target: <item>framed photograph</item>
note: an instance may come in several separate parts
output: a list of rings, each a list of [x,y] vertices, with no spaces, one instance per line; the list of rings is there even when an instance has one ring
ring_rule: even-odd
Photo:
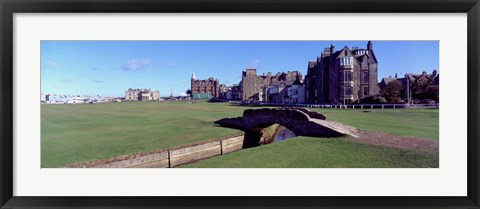
[[[394,1],[232,1],[88,1],[2,1],[1,65],[2,71],[0,198],[1,208],[202,208],[211,207],[234,208],[316,207],[321,208],[479,208],[478,152],[479,8],[478,0],[460,1],[446,0],[402,2]]]

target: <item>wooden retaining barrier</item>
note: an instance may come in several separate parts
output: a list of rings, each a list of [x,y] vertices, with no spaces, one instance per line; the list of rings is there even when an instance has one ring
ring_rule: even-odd
[[[212,142],[208,142],[183,148],[169,150],[130,159],[118,161],[96,166],[96,168],[165,168],[174,167],[185,164],[190,163],[210,157],[222,155],[242,149],[243,145],[244,136],[240,136]]]

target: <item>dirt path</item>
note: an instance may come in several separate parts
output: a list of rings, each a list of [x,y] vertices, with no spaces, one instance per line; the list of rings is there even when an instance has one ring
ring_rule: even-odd
[[[432,139],[396,135],[384,133],[359,130],[355,133],[359,136],[357,137],[350,137],[350,140],[375,145],[379,145],[398,148],[403,149],[414,150],[423,152],[431,154],[439,154],[439,141]]]

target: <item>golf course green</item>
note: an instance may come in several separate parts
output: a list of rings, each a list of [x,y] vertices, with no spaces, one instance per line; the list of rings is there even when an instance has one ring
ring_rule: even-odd
[[[162,149],[216,139],[222,139],[243,134],[240,130],[225,128],[215,125],[214,121],[224,118],[241,116],[244,110],[252,108],[225,103],[212,103],[204,101],[198,101],[194,104],[183,101],[172,102],[133,102],[63,105],[41,105],[41,168],[65,167],[70,164]],[[280,142],[244,150],[186,165],[185,167],[350,167],[438,167],[438,156],[416,151],[353,142],[343,138],[329,138],[297,137]],[[377,109],[369,110],[311,109],[325,114],[329,119],[364,130],[380,132],[404,136],[411,136],[439,140],[439,109]]]

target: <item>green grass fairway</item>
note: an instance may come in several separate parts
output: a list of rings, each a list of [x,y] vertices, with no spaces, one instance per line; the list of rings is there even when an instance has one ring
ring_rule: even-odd
[[[439,139],[439,109],[363,109],[365,110],[355,109],[342,110],[336,109],[320,109],[316,108],[309,110],[314,110],[326,114],[327,120],[331,120],[343,123],[361,129],[371,131],[381,132],[405,136],[411,136],[424,138]]]
[[[214,125],[214,121],[227,117],[238,117],[242,115],[244,109],[252,108],[232,105],[228,103],[209,103],[200,101],[195,104],[189,104],[185,102],[135,102],[92,104],[64,105],[41,105],[41,164],[42,168],[60,167],[79,162],[113,157],[161,149],[213,139],[224,138],[230,136],[242,134],[240,130],[225,128]],[[316,109],[315,110],[326,114],[328,119],[344,123],[362,129],[388,133],[438,139],[438,110],[408,109],[384,110],[373,110],[367,113],[360,110]],[[328,156],[328,150],[332,150],[330,154],[334,156],[333,150],[346,157],[358,158],[341,150],[352,149],[359,153],[375,153],[374,150],[393,150],[382,152],[378,151],[377,154],[383,153],[391,157],[377,157],[385,159],[386,165],[395,158],[400,157],[397,161],[405,161],[402,156],[412,159],[419,155],[405,151],[381,147],[353,144],[339,140],[328,142],[328,140],[317,138],[318,140],[300,137],[283,142],[241,151],[220,157],[217,159],[231,158],[242,153],[261,152],[265,149],[272,149],[262,154],[282,155],[288,153],[296,153],[303,156],[291,157],[291,161],[305,159],[305,160],[316,159],[319,155],[312,155],[308,152],[302,153],[292,152],[312,143],[312,149],[316,146],[327,146],[334,147],[338,145],[338,149],[324,149],[322,153]],[[405,162],[398,162],[392,166],[403,166]],[[268,167],[269,163],[265,160],[265,164],[257,167]],[[282,162],[281,167],[290,163]],[[305,139],[304,143],[294,144]],[[336,167],[351,165],[340,164]],[[323,142],[315,145],[319,141]]]
[[[411,168],[438,167],[438,156],[430,155],[414,151],[410,151],[393,148],[363,144],[349,141],[343,138],[325,138],[303,137],[297,137],[283,141],[267,145],[242,150],[217,157],[182,166],[185,168],[192,168],[196,167],[205,168]]]
[[[242,114],[245,108],[222,103],[197,102],[197,104],[189,104],[185,102],[126,102],[122,103],[85,104],[71,105],[41,105],[42,116],[41,123],[41,156],[42,167],[59,167],[76,162],[107,158],[170,147],[234,135],[244,134],[238,130],[214,126],[213,122],[224,117],[236,117]]]

